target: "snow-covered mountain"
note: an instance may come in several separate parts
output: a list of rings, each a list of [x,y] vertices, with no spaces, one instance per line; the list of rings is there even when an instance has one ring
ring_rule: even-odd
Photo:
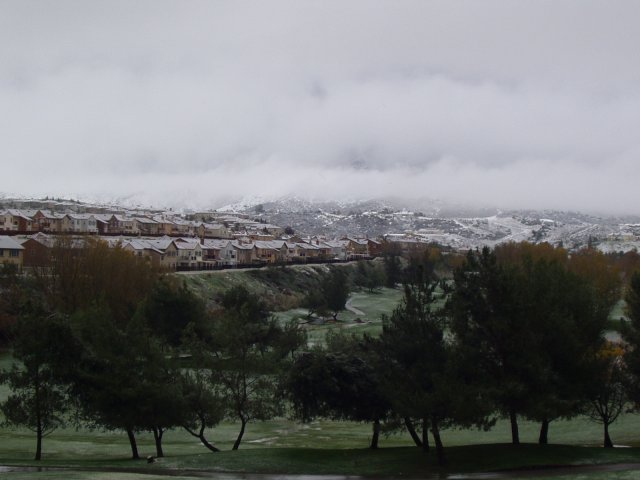
[[[409,202],[398,199],[388,199],[357,201],[315,201],[288,197],[259,203],[255,202],[237,211],[248,214],[275,224],[292,227],[298,233],[334,237],[348,235],[376,237],[387,235],[407,235],[459,248],[470,248],[512,241],[548,242],[552,244],[562,244],[568,248],[578,248],[590,242],[607,251],[627,251],[640,246],[640,219],[593,216],[576,212],[550,211],[503,211],[487,208],[472,208],[428,200]]]

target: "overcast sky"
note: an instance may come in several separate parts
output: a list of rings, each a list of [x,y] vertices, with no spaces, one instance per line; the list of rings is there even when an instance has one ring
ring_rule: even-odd
[[[73,196],[83,198],[127,198],[150,205],[212,207],[222,200],[254,194],[267,197],[291,194],[316,198],[348,199],[390,196],[425,197],[506,208],[548,208],[640,214],[640,1],[416,1],[388,0],[290,1],[51,1],[1,0],[0,9],[0,194]]]

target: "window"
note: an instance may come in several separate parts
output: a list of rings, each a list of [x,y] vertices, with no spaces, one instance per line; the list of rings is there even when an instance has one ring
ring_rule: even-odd
[[[10,250],[9,253],[10,251],[10,256],[13,257],[19,257],[19,250]]]
[[[3,257],[4,255],[4,250],[2,249],[0,249],[0,257]]]

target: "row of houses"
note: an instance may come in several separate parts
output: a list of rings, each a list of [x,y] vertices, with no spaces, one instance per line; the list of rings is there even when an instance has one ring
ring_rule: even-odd
[[[350,238],[327,240],[316,237],[304,239],[297,237],[291,237],[285,240],[254,241],[246,237],[234,240],[228,239],[210,239],[186,237],[110,237],[100,237],[111,246],[118,246],[138,257],[144,258],[154,265],[169,271],[182,270],[197,270],[281,264],[345,261],[372,257],[382,253],[382,244],[374,240]],[[0,263],[16,263],[20,268],[25,267],[31,268],[45,266],[51,261],[53,249],[57,241],[56,236],[40,232],[27,236],[0,236],[3,255],[0,259]],[[76,237],[70,242],[66,242],[69,248],[80,247],[84,244],[86,237]]]
[[[58,234],[126,235],[135,236],[196,236],[200,238],[225,238],[232,239],[237,234],[259,236],[269,239],[276,238],[284,233],[284,229],[278,226],[254,221],[230,215],[220,215],[215,222],[193,221],[174,215],[133,215],[114,213],[61,213],[44,210],[27,210],[9,209],[0,211],[0,234],[25,234],[39,232]]]

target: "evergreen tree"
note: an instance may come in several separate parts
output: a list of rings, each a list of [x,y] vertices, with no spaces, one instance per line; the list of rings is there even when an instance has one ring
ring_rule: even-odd
[[[448,302],[448,309],[451,320],[451,329],[458,342],[461,357],[469,371],[477,370],[479,376],[493,391],[497,409],[510,420],[513,444],[519,443],[518,415],[524,413],[528,407],[537,373],[541,367],[534,335],[528,324],[529,317],[521,315],[520,307],[523,301],[519,287],[523,281],[520,273],[513,267],[499,267],[494,253],[485,247],[481,252],[470,251],[464,265],[454,273],[454,286]]]
[[[323,280],[320,288],[324,301],[327,310],[331,312],[335,321],[339,312],[345,309],[346,303],[350,292],[349,281],[348,277],[343,268],[333,268],[327,276]]]
[[[5,425],[26,427],[36,434],[36,447],[35,460],[42,460],[42,439],[64,424],[64,413],[70,408],[65,386],[55,372],[54,365],[60,362],[63,356],[72,355],[72,352],[59,347],[67,342],[69,332],[65,324],[53,315],[47,315],[41,312],[21,317],[18,322],[15,334],[13,355],[16,360],[11,369],[0,372],[0,382],[8,385],[11,391],[7,399],[0,404],[0,408],[5,418]]]
[[[640,408],[640,272],[634,272],[631,277],[625,294],[626,308],[626,315],[629,321],[624,324],[622,332],[624,340],[627,342],[628,346],[624,355],[624,362],[627,367],[629,374],[627,385],[627,393],[629,398],[632,402],[636,411]]]
[[[139,457],[135,435],[136,431],[151,431],[154,436],[157,457],[163,456],[162,440],[165,429],[182,425],[184,408],[177,371],[172,359],[167,357],[160,342],[142,321],[140,315],[121,328],[104,305],[75,314],[71,320],[74,334],[80,345],[80,358],[73,364],[66,366],[65,377],[71,388],[71,392],[80,408],[81,417],[88,425],[113,430],[124,430],[127,434],[134,460]]]
[[[183,427],[187,432],[198,439],[208,449],[213,452],[219,452],[218,448],[206,438],[205,430],[215,427],[224,417],[225,410],[222,395],[211,381],[210,372],[203,369],[195,369],[182,372],[181,387],[185,405],[185,413]]]
[[[385,287],[394,288],[402,281],[402,272],[401,251],[397,246],[391,243],[386,243],[383,253],[383,261],[385,277]]]
[[[604,448],[614,448],[609,432],[609,426],[614,423],[624,410],[627,400],[625,385],[627,381],[626,368],[623,361],[623,349],[617,345],[609,343],[600,350],[598,357],[600,370],[593,378],[593,392],[590,398],[590,402],[585,410],[587,415],[594,421],[603,425],[604,443]]]
[[[141,304],[137,310],[137,314],[143,317],[142,321],[165,343],[172,348],[180,345],[185,328],[191,324],[195,328],[199,328],[205,316],[205,307],[203,302],[192,292],[188,289],[185,283],[180,284],[168,277],[161,277],[152,288],[147,297]]]
[[[396,413],[403,418],[421,419],[423,431],[422,447],[428,449],[427,429],[430,429],[434,439],[439,464],[445,463],[444,448],[441,438],[441,429],[451,425],[472,426],[486,426],[490,424],[487,415],[492,409],[477,384],[464,377],[464,372],[459,368],[455,343],[444,334],[447,330],[446,320],[435,306],[434,292],[438,284],[434,272],[433,264],[426,253],[421,257],[413,257],[407,270],[403,301],[388,318],[383,318],[383,331],[379,341],[380,346],[382,379],[383,388],[391,402]]]
[[[359,422],[372,422],[373,426],[370,448],[377,449],[381,430],[381,423],[390,415],[390,403],[381,391],[379,371],[375,361],[361,339],[339,335],[328,338],[328,347],[317,347],[297,358],[288,373],[285,388],[292,403],[295,416],[304,422],[308,422],[318,417]]]
[[[291,354],[305,342],[304,336],[299,334],[296,327],[282,328],[268,312],[265,305],[259,297],[247,291],[244,286],[231,288],[220,301],[226,310],[212,319],[211,334],[202,347],[207,353],[208,361],[199,367],[210,369],[213,383],[221,385],[221,392],[230,418],[240,421],[241,427],[233,446],[234,450],[238,449],[249,422],[255,420],[267,420],[282,413],[283,404],[278,397],[280,378],[291,362]]]

